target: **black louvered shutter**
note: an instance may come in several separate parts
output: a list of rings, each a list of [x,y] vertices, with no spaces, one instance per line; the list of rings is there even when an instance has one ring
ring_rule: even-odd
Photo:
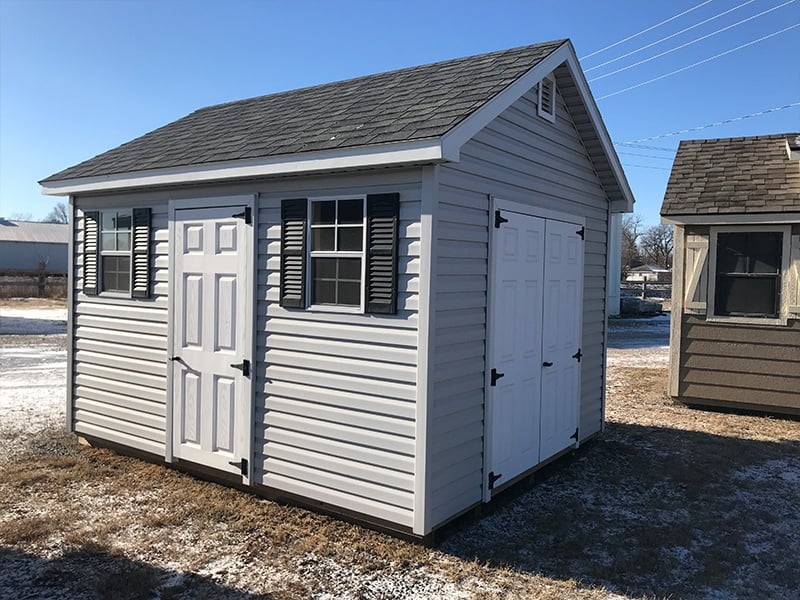
[[[280,284],[280,306],[288,308],[306,308],[306,245],[307,211],[308,199],[288,199],[281,202],[281,261]]]
[[[97,295],[100,289],[99,282],[99,227],[100,215],[99,211],[84,212],[83,220],[83,290],[86,295]]]
[[[131,259],[132,279],[132,297],[139,298],[150,298],[150,230],[151,208],[135,208],[132,212],[132,255]]]
[[[397,246],[399,223],[399,193],[367,195],[367,200],[366,297],[366,313],[397,314]]]

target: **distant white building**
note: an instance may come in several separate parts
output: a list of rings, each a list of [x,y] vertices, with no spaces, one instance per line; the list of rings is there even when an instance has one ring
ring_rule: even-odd
[[[626,281],[633,282],[650,282],[667,283],[671,282],[671,269],[668,269],[654,265],[643,265],[629,270]]]
[[[65,224],[5,220],[0,217],[0,273],[22,271],[67,272],[69,226]]]

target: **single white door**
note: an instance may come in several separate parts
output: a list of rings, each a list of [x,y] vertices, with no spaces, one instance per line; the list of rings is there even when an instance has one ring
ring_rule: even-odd
[[[546,228],[544,282],[544,314],[542,344],[542,385],[541,406],[540,461],[543,461],[577,442],[579,410],[580,359],[582,308],[583,241],[577,231],[581,228],[573,224],[547,219]]]
[[[245,472],[250,426],[250,335],[248,330],[246,282],[249,247],[249,228],[243,219],[234,214],[244,212],[242,205],[225,207],[176,210],[173,246],[175,265],[173,291],[174,297],[172,365],[173,369],[173,453],[175,457],[231,473]]]
[[[492,393],[491,414],[491,463],[490,486],[507,482],[539,463],[540,399],[541,389],[543,284],[544,266],[545,219],[503,211],[503,216],[509,220],[494,230],[493,250],[494,288],[492,315],[493,332],[491,336],[493,362],[490,379]]]

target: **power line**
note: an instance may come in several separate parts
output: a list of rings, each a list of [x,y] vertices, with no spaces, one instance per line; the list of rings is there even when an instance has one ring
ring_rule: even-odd
[[[797,23],[781,30],[726,51],[684,67],[626,88],[598,97],[597,100],[605,99],[666,78],[732,53],[781,34],[793,29],[800,27],[800,23]]]
[[[672,160],[672,157],[660,156],[654,155],[650,155],[632,152],[618,151],[617,150],[617,154],[622,155],[634,156],[639,157],[656,159],[665,160]]]
[[[694,44],[745,23],[783,7],[796,1],[797,0],[788,0],[782,4],[776,6],[749,17],[705,35],[650,57],[594,78],[588,81],[593,82],[633,68]]]
[[[756,0],[748,0],[741,4],[686,28],[682,30],[632,51],[610,60],[590,68],[584,69],[585,74],[589,72],[613,63],[672,38],[703,25],[711,21],[730,13],[755,1]]]
[[[665,167],[652,166],[636,164],[622,163],[622,167],[640,168],[657,170],[661,170],[668,171],[672,169]]]
[[[677,151],[677,148],[668,148],[660,146],[656,146],[639,144],[634,142],[613,142],[614,145],[621,145],[633,148],[652,150],[674,153]]]
[[[583,60],[589,58],[637,37],[661,26],[695,10],[711,2],[713,0],[705,0],[697,5],[663,21],[616,42],[580,58],[579,60]]]
[[[649,146],[642,146],[639,143],[693,132],[713,127],[727,124],[772,113],[791,108],[800,107],[800,102],[795,102],[789,104],[729,119],[700,126],[634,140],[626,142],[615,142],[616,145],[622,145],[642,148],[646,148]]]

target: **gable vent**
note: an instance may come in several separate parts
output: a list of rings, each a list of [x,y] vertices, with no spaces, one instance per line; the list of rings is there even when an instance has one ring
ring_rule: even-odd
[[[556,88],[555,79],[551,74],[541,80],[538,87],[538,105],[537,109],[538,115],[552,122],[555,122]]]

